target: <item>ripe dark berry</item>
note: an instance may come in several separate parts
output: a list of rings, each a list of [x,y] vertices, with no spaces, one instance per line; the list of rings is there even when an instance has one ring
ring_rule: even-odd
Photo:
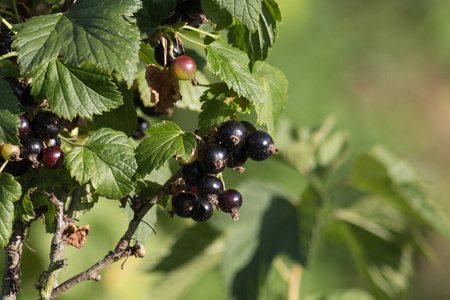
[[[223,212],[230,213],[233,219],[233,220],[237,220],[239,215],[240,214],[236,211],[242,206],[242,196],[237,190],[231,189],[224,191],[220,196],[218,200],[219,204],[218,203],[219,207]]]
[[[228,157],[228,153],[226,149],[216,144],[206,146],[203,150],[201,160],[201,165],[205,173],[211,174],[215,174],[219,173],[223,171],[227,165]]]
[[[242,123],[236,120],[228,120],[221,125],[218,130],[218,140],[221,146],[222,146],[228,150],[237,150],[242,148],[245,144],[246,139],[247,135],[247,131]]]
[[[22,98],[25,90],[22,84],[17,78],[11,77],[6,77],[5,79],[7,80],[10,87],[14,94],[18,99],[20,102]]]
[[[197,67],[195,61],[190,57],[185,55],[181,55],[174,60],[172,68],[173,68],[174,73],[178,79],[183,80],[188,80],[192,79],[195,75],[195,74]]]
[[[171,55],[170,54],[170,44],[167,38],[163,37],[160,42],[159,42],[155,48],[154,55],[154,57],[157,63],[162,66],[166,66],[168,67],[172,65],[173,59]],[[184,48],[182,43],[179,39],[173,38],[172,37],[173,49],[172,47],[173,55],[176,59],[179,56],[184,54]]]
[[[22,142],[21,155],[23,159],[29,162],[36,168],[39,164],[39,160],[41,159],[41,155],[44,148],[44,144],[43,144],[42,140],[34,136],[27,136]]]
[[[12,38],[11,37],[10,33],[6,32],[2,32],[1,34],[0,32],[0,55],[2,55],[6,54],[11,51]]]
[[[266,132],[261,130],[257,130],[249,134],[245,146],[245,151],[249,158],[256,161],[262,161],[268,158],[273,154],[277,154],[278,150],[274,145],[272,137]]]
[[[133,134],[133,138],[137,139],[141,139],[145,137],[145,135],[144,130],[148,129],[150,126],[150,124],[144,119],[140,117],[138,117],[137,120],[137,127],[134,133]]]
[[[61,129],[61,118],[54,113],[50,111],[42,111],[36,114],[31,123],[31,128],[34,135],[40,138],[49,139],[56,137],[59,133]]]
[[[20,147],[16,145],[8,144],[4,144],[1,149],[1,153],[4,159],[8,160],[9,161],[14,161],[19,160],[20,156]]]
[[[44,144],[48,147],[50,147],[54,146],[59,147],[61,146],[61,139],[58,137],[54,137],[54,138],[46,140],[43,140]]]
[[[182,173],[181,177],[185,180],[185,182],[191,185],[196,185],[200,179],[204,176],[205,176],[205,173],[201,167],[199,162],[195,160],[192,164],[186,165],[182,168]]]
[[[196,221],[199,222],[203,222],[209,220],[212,216],[214,212],[214,206],[208,201],[203,199],[199,199],[199,206],[197,210],[193,216],[191,218]]]
[[[45,167],[49,169],[57,169],[61,167],[63,165],[64,161],[64,154],[62,150],[58,147],[54,146],[51,146],[51,147],[44,149],[42,153],[42,162]]]
[[[251,123],[247,121],[240,121],[244,126],[248,133],[249,133],[253,132],[257,130],[255,126]]]
[[[223,191],[224,189],[222,181],[218,178],[214,176],[210,175],[207,175],[200,179],[196,187],[197,189],[197,194],[200,198],[205,199],[212,203],[213,205],[217,205],[217,202],[219,197]]]
[[[20,121],[18,129],[18,135],[20,140],[22,140],[30,134],[31,130],[30,124],[26,118],[22,115],[19,116],[20,120]]]
[[[228,151],[229,156],[228,163],[227,162],[227,167],[234,168],[239,172],[241,173],[245,170],[242,167],[247,160],[248,157],[244,149],[240,149],[240,150]]]
[[[187,218],[192,217],[197,210],[199,206],[199,200],[196,194],[192,193],[186,193],[182,192],[172,197],[172,208],[175,214],[180,217]]]

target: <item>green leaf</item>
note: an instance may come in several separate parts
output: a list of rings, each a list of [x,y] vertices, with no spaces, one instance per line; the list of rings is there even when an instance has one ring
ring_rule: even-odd
[[[0,77],[0,94],[2,95],[0,98],[0,144],[2,143],[19,145],[20,143],[18,136],[19,119],[16,115],[20,114],[19,106],[19,102],[13,94],[11,89],[7,81]]]
[[[123,104],[116,108],[110,111],[94,117],[94,128],[98,129],[102,127],[107,127],[118,131],[122,131],[129,136],[132,136],[136,129],[137,125],[137,115],[136,110],[134,104],[134,100],[132,91],[127,89],[125,83],[119,83],[119,89],[123,97]]]
[[[308,186],[303,192],[301,196],[301,202],[297,209],[299,228],[299,242],[300,246],[301,264],[306,267],[314,254],[319,238],[319,232],[323,224],[322,211],[322,199],[319,193],[312,186]]]
[[[215,84],[202,95],[200,99],[202,103],[202,111],[199,115],[198,122],[199,134],[202,136],[208,133],[212,129],[222,123],[228,120],[232,116],[236,113],[233,106],[226,101],[232,92],[223,84]]]
[[[0,248],[4,248],[8,244],[12,231],[14,216],[14,202],[20,199],[21,195],[21,187],[19,183],[15,181],[13,176],[9,174],[4,173],[0,173]]]
[[[152,47],[148,44],[143,42],[142,41],[140,47],[139,58],[146,64],[144,65],[153,64],[157,64],[157,63],[154,57],[154,51]]]
[[[213,26],[216,31],[219,31],[227,28],[233,23],[233,19],[231,15],[228,11],[222,9],[215,0],[201,0],[201,6],[208,19]]]
[[[111,71],[116,69],[130,85],[137,69],[139,42],[140,38],[137,28],[133,26],[124,19],[122,15],[130,15],[140,7],[140,0],[112,0],[108,1],[96,0],[77,0],[67,13],[58,13],[31,18],[22,24],[15,25],[13,30],[18,32],[13,45],[17,49],[19,66],[23,74],[28,74],[33,70],[57,58],[58,54],[62,55],[64,61],[71,65],[78,65],[86,61]]]
[[[283,253],[288,255],[294,261],[301,263],[297,214],[296,209],[283,193],[273,186],[259,182],[249,182],[239,187],[239,190],[244,197],[244,203],[239,211],[241,216],[239,220],[231,226],[227,235],[225,254],[223,261],[223,267],[226,283],[234,299],[258,299],[259,289],[264,283],[273,259],[278,255]]]
[[[224,8],[232,17],[252,31],[257,29],[260,11],[261,11],[262,1],[260,0],[212,0],[222,8]]]
[[[258,80],[251,74],[249,67],[249,59],[246,53],[236,48],[232,47],[222,40],[218,40],[206,46],[208,69],[214,74],[218,76],[231,88],[240,96],[244,96],[252,102],[262,104],[264,95],[263,94],[262,87]]]
[[[364,290],[360,289],[352,288],[354,289],[339,290],[331,292],[329,292],[325,294],[314,295],[306,297],[305,300],[374,300],[377,298],[374,298],[371,294]]]
[[[168,253],[170,254],[163,258],[152,270],[158,271],[169,272],[175,270],[181,266],[188,263],[197,256],[202,255],[202,252],[220,236],[220,232],[207,224],[196,224],[183,231],[181,236],[178,237]]]
[[[143,7],[135,14],[137,25],[142,33],[142,38],[146,38],[152,35],[156,30],[168,16],[171,11],[176,7],[177,1],[175,0],[143,0]]]
[[[201,111],[201,103],[199,99],[208,88],[203,86],[192,86],[191,82],[189,81],[180,80],[179,83],[180,92],[183,97],[181,101],[177,101],[175,104],[176,107],[187,109],[194,111]],[[205,85],[211,83],[202,71],[198,70],[197,69],[195,77],[198,82]]]
[[[15,211],[14,216],[15,214],[15,220],[18,220],[24,222],[28,222],[35,218],[35,214],[33,204],[31,200],[30,195],[35,189],[33,188],[34,189],[30,189],[25,193],[24,193],[19,201],[15,202]]]
[[[83,184],[83,185],[72,190],[71,194],[67,197],[66,201],[69,205],[67,214],[74,218],[76,218],[82,215],[91,209],[98,202],[99,196],[94,192],[94,188],[89,184]]]
[[[136,158],[138,165],[137,174],[148,174],[154,169],[158,169],[164,165],[166,161],[176,153],[185,159],[188,159],[193,150],[196,146],[196,139],[193,133],[183,131],[174,123],[170,121],[163,121],[152,126],[144,132],[147,136],[136,149]]]
[[[281,21],[281,13],[276,2],[273,0],[264,0],[262,3],[262,9],[260,15],[257,29],[253,32],[244,26],[239,24],[229,29],[228,36],[228,42],[247,53],[252,63],[259,60],[263,61],[267,59],[269,50],[275,43],[278,36],[277,23]]]
[[[338,227],[361,274],[367,283],[373,294],[377,299],[404,299],[408,290],[410,280],[413,273],[413,262],[414,246],[407,240],[405,241],[399,240],[393,243],[385,240],[358,226],[354,226],[348,223],[341,222]]]
[[[386,200],[395,205],[423,224],[430,226],[439,232],[450,237],[450,228],[446,219],[441,215],[436,203],[432,199],[425,189],[421,180],[414,170],[405,162],[392,155],[388,150],[382,147],[376,147],[369,152],[360,154],[356,157],[352,173],[352,181],[356,186],[373,194],[382,196],[382,199]]]
[[[254,105],[258,116],[258,123],[267,124],[268,132],[273,135],[275,132],[275,126],[279,117],[286,106],[288,97],[287,87],[288,85],[288,81],[285,75],[279,70],[271,66],[265,62],[256,62],[253,68],[253,74],[257,77],[261,84],[263,91],[263,101]]]
[[[115,131],[111,129],[103,128],[94,132],[85,146],[75,148],[68,152],[65,160],[67,168],[72,176],[81,184],[90,182],[95,189],[97,194],[111,199],[119,199],[126,195],[134,188],[133,179],[132,179],[137,167],[134,157],[133,147],[129,143],[127,137],[124,133]]]
[[[46,195],[45,196],[42,192],[36,191],[36,192],[32,194],[32,200],[31,198],[34,208],[35,206],[36,211],[43,211],[44,213],[44,218],[46,230],[47,233],[54,233],[55,231],[55,224],[56,206],[49,202],[49,201]]]
[[[47,99],[51,109],[59,115],[67,119],[72,119],[78,115],[84,118],[90,118],[95,114],[100,114],[103,112],[117,107],[123,103],[117,88],[111,81],[111,77],[106,71],[102,71],[87,63],[81,64],[80,67],[75,67],[65,64],[58,60],[52,60],[47,64],[43,65],[36,69],[30,74],[33,78],[32,91],[40,101]]]

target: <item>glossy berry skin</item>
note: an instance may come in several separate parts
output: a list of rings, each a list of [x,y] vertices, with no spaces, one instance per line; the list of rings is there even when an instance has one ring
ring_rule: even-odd
[[[20,120],[20,121],[18,129],[18,136],[20,140],[22,140],[30,134],[31,130],[30,124],[28,120],[22,115],[19,116]]]
[[[22,84],[17,78],[11,77],[5,77],[6,81],[7,80],[10,87],[14,94],[18,99],[20,102],[23,97],[24,92],[25,90]]]
[[[218,130],[218,140],[221,146],[222,146],[228,150],[238,150],[244,147],[247,136],[247,132],[244,125],[240,122],[236,120],[228,120],[221,125]]]
[[[205,147],[203,151],[200,163],[205,173],[211,174],[215,174],[219,173],[223,171],[227,165],[228,157],[228,153],[226,149],[221,146],[216,144],[212,144]]]
[[[52,146],[43,150],[42,155],[42,162],[45,167],[49,169],[57,169],[61,167],[63,165],[64,161],[64,155],[63,151],[58,147],[56,146]]]
[[[228,153],[229,155],[228,164],[227,162],[227,167],[234,168],[238,167],[242,167],[246,161],[247,161],[248,157],[244,149],[240,149],[240,150],[229,151]]]
[[[253,132],[257,130],[255,126],[251,123],[247,121],[240,121],[243,126],[244,124],[244,126],[248,133],[249,133]]]
[[[186,193],[182,192],[172,197],[172,209],[175,214],[180,217],[185,218],[189,218],[193,216],[196,212],[199,207],[199,200],[197,195],[193,193]]]
[[[217,199],[223,191],[224,190],[222,181],[218,178],[214,176],[210,175],[206,175],[200,180],[196,186],[197,190],[197,195],[201,198],[210,200],[211,199]]]
[[[190,57],[185,55],[181,55],[175,59],[173,63],[172,68],[176,77],[181,80],[188,80],[192,79],[195,75],[195,74],[197,67],[195,61]]]
[[[12,41],[11,35],[7,32],[4,32],[0,33],[0,55],[2,55],[6,54],[11,51],[11,47]]]
[[[233,209],[237,210],[238,209],[242,206],[242,197],[240,193],[236,190],[234,189],[230,189],[225,191],[220,195],[218,202],[219,200],[219,208],[223,211],[229,213],[231,213]]]
[[[49,147],[55,146],[57,147],[61,147],[61,139],[58,137],[56,137],[51,139],[45,140],[43,141],[46,146]]]
[[[140,117],[138,117],[137,120],[137,127],[134,133],[133,134],[133,138],[137,139],[141,139],[145,137],[145,135],[144,130],[148,129],[150,126],[150,124],[144,119]]]
[[[16,145],[8,144],[4,144],[1,149],[1,153],[4,159],[8,160],[9,161],[15,161],[19,158],[20,154],[20,147]]]
[[[192,163],[193,164],[185,165],[182,169],[182,174],[181,176],[185,182],[191,185],[196,185],[201,178],[206,175],[201,166],[198,160]]]
[[[191,218],[195,221],[199,222],[203,222],[209,220],[212,216],[214,212],[214,208],[212,204],[208,201],[203,199],[199,199],[199,206],[197,210],[193,216]]]
[[[40,138],[46,139],[50,139],[56,137],[59,133],[61,129],[61,118],[54,113],[50,111],[42,111],[36,114],[31,123],[32,133],[36,136]]]
[[[277,153],[277,148],[275,148],[272,137],[266,132],[261,130],[257,130],[249,134],[245,146],[245,151],[249,158],[256,161],[262,161],[270,157],[272,154]]]
[[[168,67],[172,65],[173,59],[170,54],[170,44],[167,38],[163,37],[163,39],[159,42],[155,48],[154,53],[154,57],[156,61],[159,65]],[[181,41],[179,39],[173,38],[172,39],[173,47],[172,52],[173,50],[173,55],[176,59],[179,56],[184,54],[184,48]],[[165,51],[164,44],[166,44],[166,49]],[[166,60],[163,59],[165,58]]]
[[[21,155],[24,159],[29,160],[30,160],[29,156],[31,155],[35,155],[38,160],[40,159],[42,152],[44,149],[44,145],[41,139],[38,138],[34,136],[27,136],[22,142]]]

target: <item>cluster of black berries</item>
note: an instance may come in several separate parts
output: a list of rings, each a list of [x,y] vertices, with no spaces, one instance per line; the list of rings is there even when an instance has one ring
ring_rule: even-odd
[[[10,149],[8,145],[3,145],[2,150],[2,155],[5,159],[12,160],[6,167],[5,171],[15,176],[23,175],[27,171],[30,166],[37,168],[41,162],[46,168],[53,169],[60,168],[64,162],[64,154],[60,147],[62,142],[58,136],[61,129],[61,121],[60,117],[50,111],[41,111],[36,114],[30,122],[24,115],[19,116],[20,122],[18,129],[19,138],[23,147],[15,146],[11,153],[3,153]]]
[[[270,135],[265,131],[257,130],[250,122],[230,120],[222,124],[215,133],[213,138],[209,140],[209,143],[195,152],[182,168],[182,178],[186,184],[186,190],[190,192],[182,192],[172,197],[172,208],[174,213],[180,217],[191,218],[198,222],[205,221],[212,217],[214,210],[218,209],[231,214],[233,220],[237,220],[239,216],[238,210],[242,204],[242,195],[236,190],[232,189],[224,190],[223,180],[213,175],[220,173],[227,167],[233,168],[240,173],[244,171],[243,165],[248,158],[258,161],[265,160],[278,151]]]

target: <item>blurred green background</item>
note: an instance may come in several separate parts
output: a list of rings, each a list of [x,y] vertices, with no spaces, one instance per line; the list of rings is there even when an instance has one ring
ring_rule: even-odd
[[[352,154],[378,144],[384,144],[396,154],[408,160],[427,180],[429,188],[442,205],[445,214],[450,215],[450,204],[447,196],[450,192],[450,72],[450,1],[446,0],[350,0],[332,1],[310,0],[278,0],[283,16],[283,22],[279,27],[279,39],[270,53],[269,62],[284,72],[289,80],[289,103],[282,117],[291,121],[298,126],[319,126],[330,114],[336,117],[338,130],[348,131]],[[170,220],[162,211],[160,218],[161,225],[156,224],[157,236],[150,237],[146,244],[147,256],[143,259],[129,258],[122,271],[118,263],[102,271],[102,282],[85,282],[62,295],[59,299],[170,299],[170,297],[149,297],[149,292],[160,278],[149,271],[150,267],[169,251],[169,247],[176,239],[172,233],[186,224],[184,220]],[[103,200],[86,216],[80,217],[80,225],[91,224],[91,233],[83,249],[67,248],[66,255],[69,261],[67,273],[74,275],[92,265],[112,249],[123,233],[128,219],[116,202]],[[418,257],[411,299],[450,299],[450,241],[434,235],[429,235],[436,255],[431,262]],[[340,255],[342,250],[336,247],[332,254],[319,252],[312,266],[315,271],[305,271],[302,292],[326,290],[336,286],[351,285],[359,280],[342,273],[342,268],[333,269],[332,265],[349,263]],[[39,276],[39,270],[47,269],[50,235],[44,235],[42,223],[38,222],[32,226],[28,244],[36,253],[24,248],[23,267],[23,290],[18,299],[36,299],[37,293],[33,286]],[[305,182],[295,172],[272,159],[263,164],[249,163],[246,172],[241,176],[227,172],[225,176],[228,188],[253,178],[269,179],[286,188],[295,195],[299,194]],[[202,285],[196,285],[196,292],[187,293],[182,299],[210,299],[212,289],[220,300],[224,295],[219,273],[213,269],[205,273]],[[175,118],[191,130],[195,129],[196,120],[189,114],[189,119],[179,120],[187,115],[175,112]],[[61,271],[62,281],[69,275]],[[352,274],[355,268],[349,265]]]

